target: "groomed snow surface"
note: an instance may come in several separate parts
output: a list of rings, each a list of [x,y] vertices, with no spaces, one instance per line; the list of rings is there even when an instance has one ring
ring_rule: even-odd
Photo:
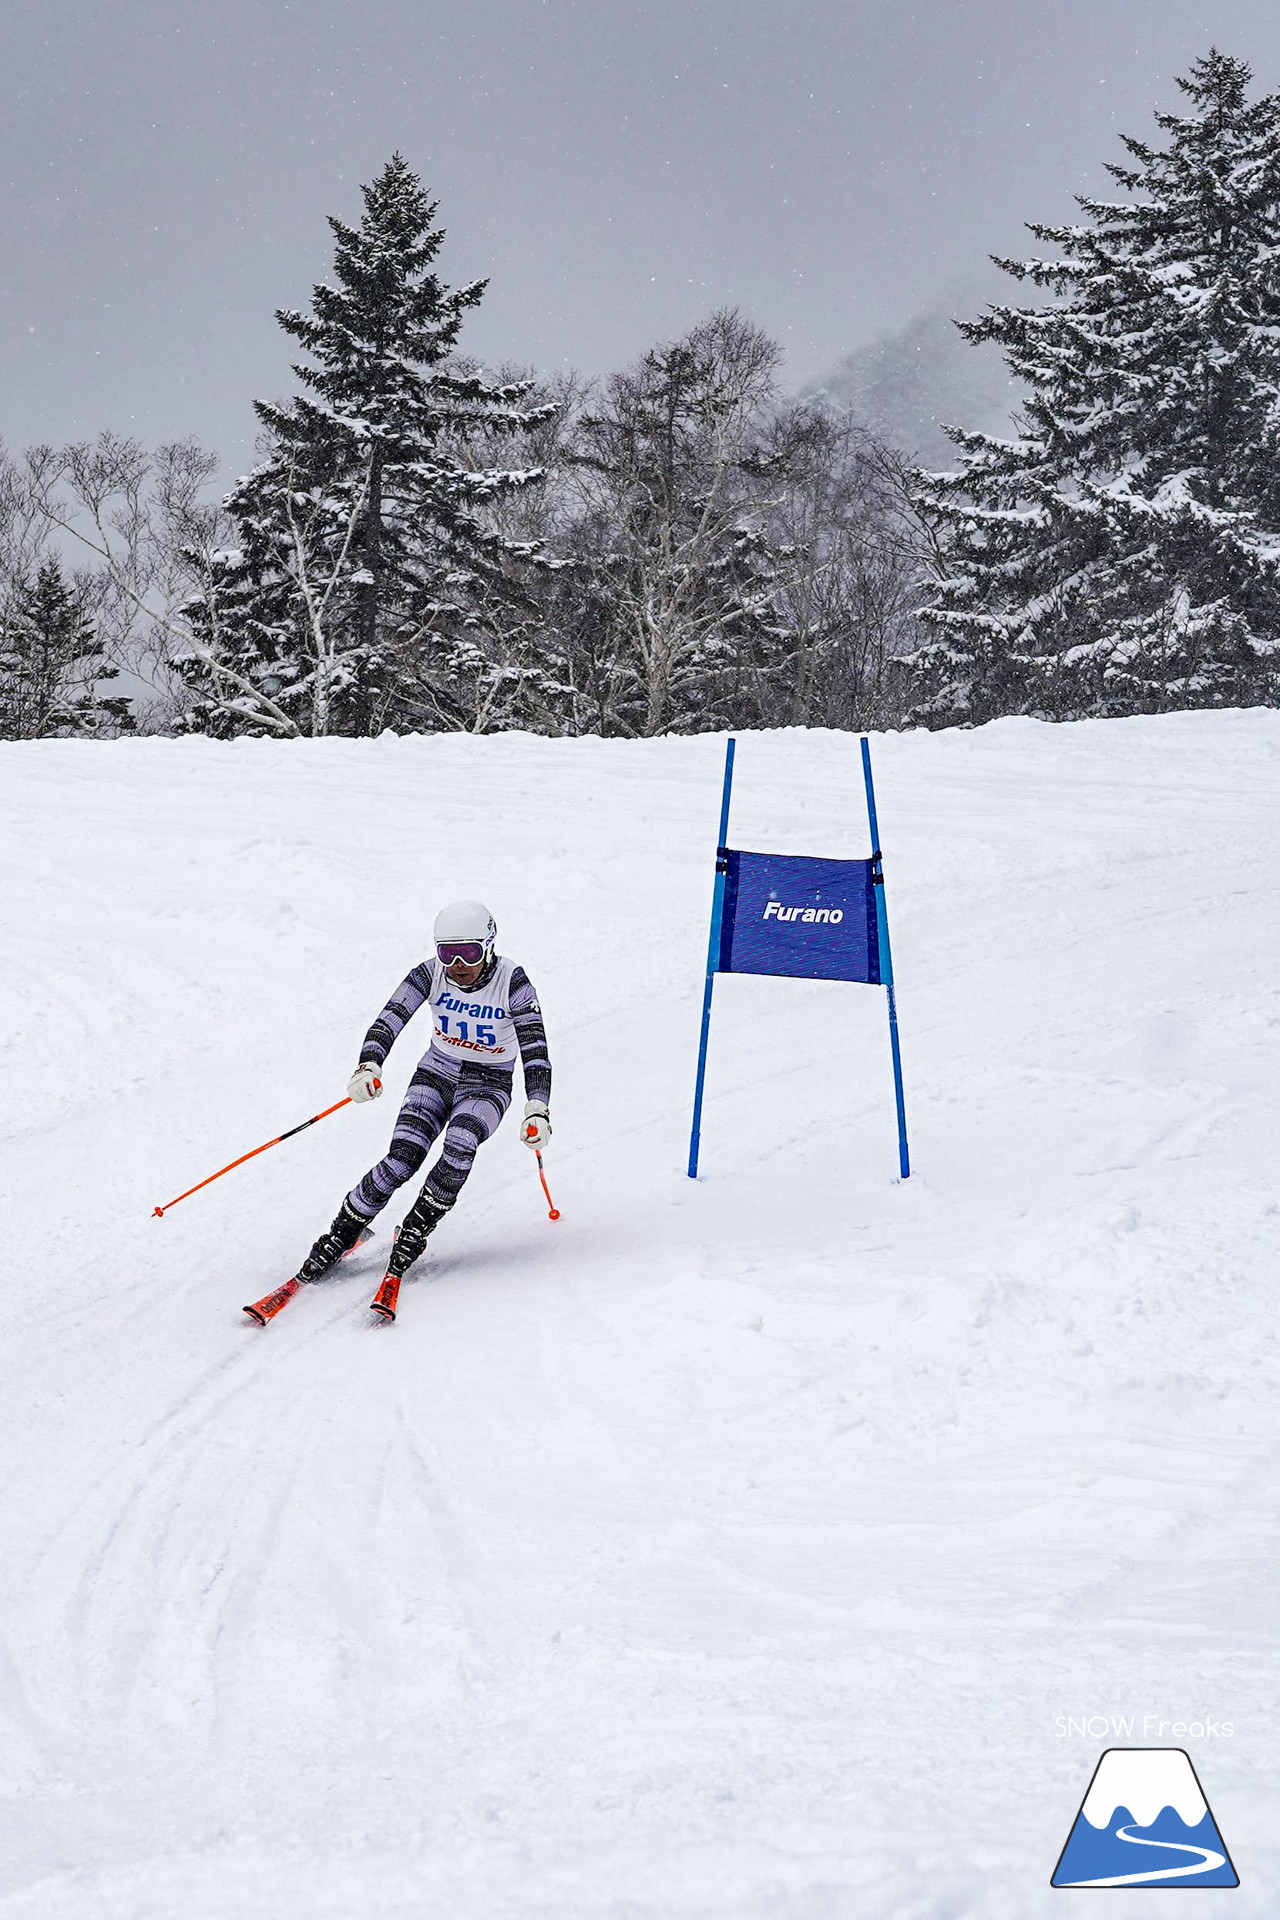
[[[43,743],[0,748],[0,1013],[5,1021],[0,1676],[0,1920],[1029,1920],[1061,1910],[1048,1881],[1104,1746],[1187,1746],[1241,1876],[1239,1892],[1201,1894],[1196,1914],[1276,1914],[1280,1476],[1276,1279],[1280,1216],[1280,715],[1247,712],[1051,727],[1028,722],[874,741],[916,1172],[898,1182],[883,992],[865,987],[735,978],[718,983],[701,1181],[684,1177],[723,742],[441,738],[313,743]],[[387,1236],[261,1331],[239,1310],[287,1275],[383,1144],[426,1031],[400,1041],[381,1103],[341,1112],[156,1220],[154,1205],[342,1095],[366,1025],[427,942],[438,904],[478,893],[541,990],[554,1054],[553,1227],[511,1120],[490,1145],[389,1328],[368,1314]],[[855,740],[786,731],[740,739],[732,843],[760,850],[860,856],[868,850]],[[1065,1714],[1232,1724],[1228,1735],[1061,1736]],[[1144,1894],[1143,1914],[1184,1914],[1175,1892]]]

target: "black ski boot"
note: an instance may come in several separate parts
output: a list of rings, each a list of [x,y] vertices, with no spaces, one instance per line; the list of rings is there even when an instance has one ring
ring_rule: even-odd
[[[424,1190],[419,1195],[402,1223],[388,1262],[387,1274],[401,1280],[412,1265],[424,1251],[426,1240],[449,1210]]]
[[[368,1222],[355,1213],[345,1200],[332,1224],[316,1241],[295,1276],[300,1282],[309,1283],[320,1279],[355,1245]]]

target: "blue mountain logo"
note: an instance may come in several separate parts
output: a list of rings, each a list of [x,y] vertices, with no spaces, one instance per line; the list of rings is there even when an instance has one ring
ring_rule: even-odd
[[[1102,1754],[1051,1880],[1052,1887],[1237,1887],[1239,1880],[1188,1755],[1182,1749],[1109,1749]]]

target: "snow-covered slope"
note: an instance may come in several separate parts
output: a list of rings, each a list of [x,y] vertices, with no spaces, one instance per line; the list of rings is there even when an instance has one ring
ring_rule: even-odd
[[[1224,1914],[1275,1914],[1280,1371],[1273,1304],[1280,1219],[1280,715],[1233,713],[1051,728],[1025,722],[875,743],[916,1175],[897,1183],[883,995],[868,988],[731,978],[718,986],[701,1181],[683,1175],[722,750],[716,738],[636,744],[469,738],[305,744],[59,743],[0,747],[0,1013],[6,1023],[0,1653],[0,1920],[308,1920],[314,1916],[473,1920],[1029,1920],[1058,1910],[1048,1879],[1107,1737],[1059,1735],[1058,1715],[1139,1715],[1131,1745],[1188,1745],[1243,1882]],[[291,1270],[352,1179],[377,1157],[424,1034],[404,1038],[382,1103],[342,1112],[156,1220],[153,1205],[341,1095],[366,1023],[425,944],[435,906],[460,892],[484,896],[541,990],[556,1060],[553,1228],[511,1123],[490,1146],[391,1329],[367,1314],[385,1238],[262,1332],[239,1309]],[[780,852],[865,853],[856,743],[839,735],[783,733],[741,740],[733,842]],[[1232,1734],[1173,1735],[1208,1715]]]

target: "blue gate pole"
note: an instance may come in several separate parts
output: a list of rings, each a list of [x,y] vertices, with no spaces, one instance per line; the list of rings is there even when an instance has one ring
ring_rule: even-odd
[[[725,884],[724,857],[727,841],[736,739],[730,737],[726,742],[726,753],[707,965],[688,1165],[688,1178],[697,1179],[702,1109],[714,980],[719,963]]]
[[[881,852],[868,738],[862,737],[860,744],[872,845],[881,983],[886,986],[897,1118],[901,1178],[909,1178],[910,1169],[896,1002],[889,937]]]

